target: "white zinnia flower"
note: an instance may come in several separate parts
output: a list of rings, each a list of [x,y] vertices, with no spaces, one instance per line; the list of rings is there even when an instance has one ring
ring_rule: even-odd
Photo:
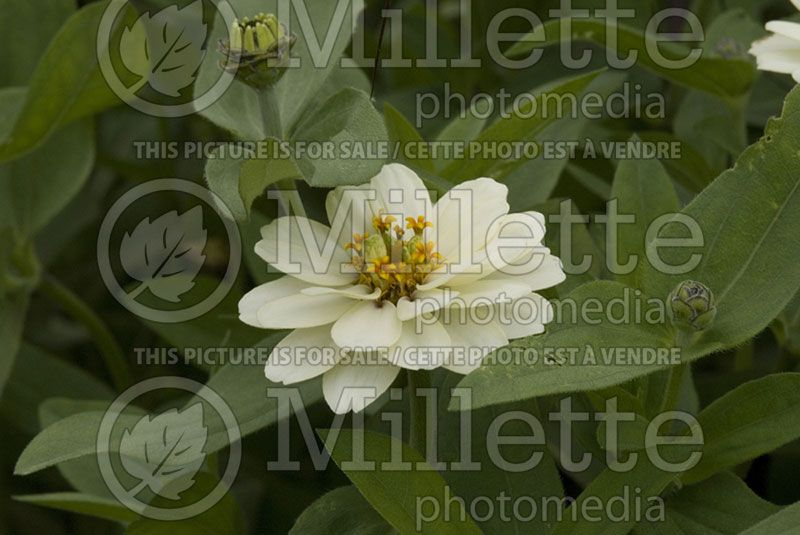
[[[774,34],[753,43],[749,52],[756,57],[758,69],[773,72],[791,74],[795,81],[800,83],[800,24],[787,21],[769,21],[764,28]],[[800,11],[800,0],[792,0],[793,5]]]
[[[330,407],[338,413],[361,409],[390,386],[401,369],[432,369],[441,366],[464,375],[479,367],[484,356],[514,339],[541,333],[553,315],[551,305],[534,291],[558,285],[565,278],[560,261],[543,246],[544,216],[535,212],[508,214],[507,187],[487,177],[457,184],[434,205],[420,178],[404,165],[390,164],[364,186],[334,189],[327,197],[326,209],[333,228],[300,216],[280,217],[262,229],[262,240],[254,247],[257,254],[287,276],[253,289],[239,303],[240,320],[250,325],[270,329],[294,329],[273,351],[264,372],[269,380],[289,385],[323,375],[323,394]],[[374,390],[367,401],[358,398],[357,388]]]

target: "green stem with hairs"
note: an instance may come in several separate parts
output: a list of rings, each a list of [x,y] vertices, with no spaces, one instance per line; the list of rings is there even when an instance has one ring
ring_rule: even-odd
[[[684,376],[689,366],[689,363],[682,363],[676,366],[673,366],[670,370],[662,404],[660,413],[676,410],[679,401],[680,391]]]
[[[122,392],[133,384],[133,378],[123,351],[108,327],[98,315],[76,294],[72,290],[50,275],[43,275],[39,288],[42,293],[54,301],[66,312],[85,327],[99,350],[116,390]]]
[[[282,128],[281,119],[280,108],[274,84],[270,84],[258,91],[262,125],[265,134],[264,138],[274,138],[282,141],[284,132]]]
[[[685,374],[689,366],[689,362],[684,362],[675,366],[670,369],[667,383],[661,407],[661,412],[673,411],[677,409],[679,398],[681,385]],[[693,344],[697,337],[697,333],[681,328],[675,330],[675,346],[684,351]]]

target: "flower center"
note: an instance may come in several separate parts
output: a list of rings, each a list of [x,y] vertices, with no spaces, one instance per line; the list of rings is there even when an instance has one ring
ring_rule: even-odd
[[[373,218],[372,225],[376,233],[354,234],[353,241],[344,245],[345,249],[352,252],[352,263],[359,274],[357,284],[367,285],[371,290],[380,289],[381,293],[377,302],[389,301],[395,304],[401,297],[411,297],[418,284],[422,284],[429,274],[443,265],[443,258],[435,249],[435,243],[431,241],[425,242],[423,235],[425,229],[434,226],[422,216],[406,218],[406,229],[414,232],[410,239],[405,239],[408,233],[399,225],[393,225],[396,221],[395,217],[380,213]]]

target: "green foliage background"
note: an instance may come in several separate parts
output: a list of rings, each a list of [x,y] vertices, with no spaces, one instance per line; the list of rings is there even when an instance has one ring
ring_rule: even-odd
[[[620,48],[640,51],[641,62],[626,72],[606,70],[601,27],[593,19],[576,23],[577,42],[594,50],[594,61],[579,73],[563,68],[552,45],[535,67],[517,72],[495,66],[482,40],[473,44],[482,69],[382,69],[372,101],[368,72],[338,67],[291,70],[276,88],[284,140],[482,140],[675,140],[683,142],[683,158],[664,162],[596,159],[508,161],[427,159],[409,162],[435,191],[480,176],[491,176],[509,186],[512,209],[556,213],[560,200],[569,199],[576,213],[601,214],[608,199],[618,198],[620,212],[636,214],[645,225],[664,213],[679,211],[697,220],[707,238],[703,261],[690,276],[714,289],[719,311],[713,327],[684,350],[694,364],[680,386],[678,407],[697,415],[707,436],[702,463],[681,475],[665,474],[645,462],[626,475],[612,472],[602,462],[603,427],[591,422],[576,428],[576,440],[596,460],[585,474],[566,474],[555,462],[552,442],[542,449],[544,460],[534,471],[508,475],[488,464],[482,472],[351,473],[331,465],[315,472],[308,451],[294,451],[303,468],[299,473],[268,472],[265,461],[276,457],[278,414],[260,367],[136,365],[133,347],[212,347],[225,341],[243,347],[270,347],[282,334],[258,332],[236,321],[236,302],[246,289],[273,277],[251,252],[259,227],[275,215],[261,194],[272,184],[295,180],[309,215],[324,220],[324,196],[332,185],[365,183],[383,163],[369,160],[276,162],[238,159],[136,159],[134,141],[263,140],[265,131],[258,95],[238,81],[212,107],[182,119],[160,119],[132,111],[104,84],[95,53],[97,26],[107,3],[69,0],[0,0],[0,41],[4,52],[0,80],[0,412],[2,431],[0,488],[13,499],[0,501],[0,531],[23,533],[335,533],[413,533],[414,495],[440,495],[446,483],[464,499],[482,495],[608,497],[630,484],[667,500],[667,521],[663,524],[540,522],[512,525],[497,520],[429,525],[431,533],[741,533],[771,534],[800,524],[798,475],[800,471],[800,200],[800,94],[789,77],[757,72],[746,51],[753,40],[765,35],[762,22],[791,15],[788,1],[698,0],[691,6],[706,28],[703,59],[688,70],[667,71],[646,59],[643,27],[652,13],[673,3],[636,0],[619,2],[638,11],[621,34]],[[100,479],[93,455],[101,412],[124,387],[147,377],[178,374],[206,383],[228,401],[243,429],[243,464],[232,493],[201,518],[169,524],[143,519],[116,503]],[[176,326],[143,321],[121,308],[104,287],[96,264],[96,236],[104,214],[117,198],[136,184],[170,175],[206,184],[225,201],[237,219],[245,244],[245,265],[230,296],[206,316]],[[646,422],[658,412],[669,371],[660,366],[490,366],[463,378],[443,373],[432,376],[444,393],[457,384],[474,388],[474,435],[480,438],[497,412],[506,408],[542,415],[567,395],[576,406],[596,410],[615,395]],[[445,81],[453,93],[499,92],[611,93],[627,82],[666,96],[666,119],[555,119],[538,112],[531,118],[430,120],[419,131],[413,125],[416,94],[426,91],[442,94]],[[574,230],[572,257],[592,256],[594,269],[559,286],[551,297],[612,300],[631,288],[661,299],[683,278],[658,273],[647,265],[616,279],[604,267],[602,229],[592,223]],[[670,347],[675,334],[665,327],[601,324],[551,325],[544,336],[513,343],[525,347]],[[425,11],[423,3],[397,0],[404,17],[403,48],[409,58],[425,57]],[[440,407],[439,442],[444,460],[458,452],[458,414],[445,398]],[[474,1],[473,35],[483,36],[493,15],[522,1]],[[442,56],[458,56],[459,21],[442,12],[437,24]],[[379,459],[392,447],[378,413],[369,413],[367,450]],[[367,2],[365,29],[368,55],[374,51],[382,0]],[[645,252],[645,228],[636,225],[618,237],[628,253]],[[232,0],[238,14],[274,10],[273,0]],[[319,402],[307,408],[314,429],[330,428],[331,412]],[[309,0],[310,14],[321,29],[331,17],[332,2]],[[152,398],[142,402],[143,412],[191,404],[192,400]],[[216,73],[218,57],[209,53],[200,70],[198,84]],[[141,0],[125,17],[169,5],[162,0]],[[340,463],[352,437],[343,431],[331,457]],[[527,4],[545,21],[556,0]],[[321,399],[318,382],[301,385],[305,401]],[[202,284],[215,285],[223,273],[213,266],[202,273]],[[350,35],[342,32],[333,46],[338,54],[348,54]],[[221,429],[210,429],[211,449],[225,451]],[[635,423],[627,431],[632,452],[641,447]],[[530,449],[510,447],[508,457],[528,458]],[[548,231],[548,245],[559,253],[558,230]],[[212,484],[217,473],[209,462],[202,484]],[[562,39],[549,21],[548,46]],[[676,249],[664,254],[678,264],[686,252]],[[301,445],[300,428],[291,420],[292,440]],[[604,2],[582,0],[575,7],[604,7]],[[478,439],[474,456],[489,458]],[[511,53],[525,53],[527,44],[517,43]],[[208,42],[223,34],[217,22]],[[181,208],[181,198],[163,207]],[[664,233],[681,235],[677,224]]]

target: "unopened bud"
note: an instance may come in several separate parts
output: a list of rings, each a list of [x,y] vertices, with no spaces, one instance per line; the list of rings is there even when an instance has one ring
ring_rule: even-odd
[[[682,330],[702,331],[711,325],[716,315],[716,308],[713,294],[710,289],[703,284],[695,281],[688,280],[679,284],[671,293],[668,299],[668,303],[673,325]]]
[[[275,15],[261,13],[252,18],[245,17],[233,23],[228,39],[222,39],[219,44],[219,51],[224,56],[221,67],[225,70],[236,74],[238,78],[253,87],[260,89],[270,86],[282,77],[288,64],[290,50],[296,41],[296,37],[288,32],[285,26],[277,21]]]

